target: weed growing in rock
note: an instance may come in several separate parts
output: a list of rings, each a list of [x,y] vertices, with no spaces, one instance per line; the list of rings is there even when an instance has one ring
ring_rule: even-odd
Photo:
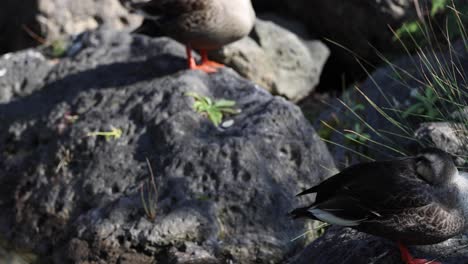
[[[32,38],[41,44],[41,48],[44,54],[52,58],[60,58],[65,57],[69,48],[70,44],[68,40],[63,39],[59,39],[49,42],[25,25],[21,26],[25,32]]]
[[[312,241],[324,234],[325,232],[331,225],[327,223],[325,223],[318,221],[312,220],[314,221],[308,221],[307,224],[307,229],[305,232],[290,240],[290,242],[293,242],[299,239],[304,238],[306,239],[305,243],[307,244]]]
[[[158,193],[157,188],[155,182],[153,171],[150,163],[148,159],[146,159],[147,166],[150,173],[150,179],[146,182],[143,183],[140,188],[140,192],[141,200],[146,217],[151,221],[155,221],[156,218],[157,200]]]
[[[92,137],[96,137],[101,136],[105,137],[106,141],[108,141],[112,139],[118,139],[122,136],[122,132],[123,133],[121,129],[113,127],[111,127],[111,131],[101,131],[91,132],[87,133],[87,136]]]
[[[74,124],[79,118],[79,116],[77,115],[73,115],[67,112],[68,113],[65,113],[57,126],[57,130],[59,134],[63,134],[63,133],[68,126]]]
[[[216,101],[208,97],[200,95],[194,92],[188,92],[184,95],[194,98],[195,100],[193,107],[195,111],[203,115],[206,115],[209,119],[215,126],[219,126],[223,120],[224,114],[237,114],[241,111],[235,108],[236,103],[235,101],[222,99]]]
[[[404,22],[402,26],[395,30],[395,33],[393,39],[396,42],[403,41],[407,48],[416,48],[419,46],[428,44],[433,40],[442,37],[439,35],[445,35],[453,39],[457,38],[461,36],[460,31],[457,27],[458,21],[466,22],[468,19],[461,14],[468,14],[468,6],[463,4],[462,0],[429,0],[430,7],[424,11],[422,10],[419,4],[417,5],[418,19]],[[430,27],[431,25],[428,26],[427,22],[436,21],[440,21],[444,19],[447,26],[443,30]],[[419,3],[419,1],[415,1],[415,3]],[[426,21],[428,19],[431,21]]]
[[[49,45],[47,47],[49,51],[50,56],[54,58],[60,58],[65,56],[67,52],[68,48],[68,42],[64,40],[55,40]]]
[[[426,87],[422,95],[419,90],[414,90],[414,92],[411,96],[415,98],[416,102],[411,106],[402,112],[402,117],[407,118],[411,116],[416,116],[430,119],[431,120],[443,120],[442,114],[436,105],[438,100],[439,99],[435,93],[434,89],[430,87]]]

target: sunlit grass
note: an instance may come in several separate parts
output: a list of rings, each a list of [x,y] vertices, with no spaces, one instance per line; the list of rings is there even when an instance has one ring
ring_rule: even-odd
[[[337,100],[341,106],[340,119],[323,120],[321,130],[327,131],[325,141],[354,155],[357,160],[373,160],[378,153],[388,157],[409,155],[414,152],[414,146],[425,147],[432,146],[432,143],[415,137],[415,132],[421,123],[434,122],[450,122],[459,139],[467,146],[468,114],[460,115],[455,113],[467,113],[468,97],[468,77],[464,69],[468,69],[468,50],[467,33],[464,22],[468,20],[453,1],[444,1],[449,3],[442,8],[440,0],[436,11],[444,10],[447,19],[441,23],[431,18],[436,14],[434,8],[430,16],[417,23],[417,28],[407,29],[403,27],[394,31],[395,43],[401,45],[406,54],[405,63],[392,61],[383,54],[376,50],[377,54],[384,63],[385,69],[373,74],[367,69],[377,67],[343,46],[335,43],[352,53],[368,75],[367,86],[371,84],[376,89],[371,97],[368,90],[363,90],[363,85],[357,84],[345,93],[343,100]],[[376,74],[384,74],[391,84],[405,91],[392,97],[385,89],[388,85],[380,83],[382,76]],[[371,113],[385,121],[386,128],[370,119]],[[466,160],[465,152],[451,153]],[[460,8],[466,10],[468,4]],[[381,76],[378,81],[376,76]],[[355,106],[359,106],[358,112]]]

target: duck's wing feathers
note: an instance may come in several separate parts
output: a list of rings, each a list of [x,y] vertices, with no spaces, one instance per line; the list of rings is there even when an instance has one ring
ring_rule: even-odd
[[[377,218],[403,210],[427,205],[432,203],[435,199],[428,190],[432,187],[415,173],[414,159],[408,158],[404,160],[365,163],[359,164],[348,168],[318,185],[306,190],[299,194],[317,193],[316,200],[312,205],[294,210],[291,214],[295,217],[309,217],[334,224],[350,226],[357,225],[363,221]]]

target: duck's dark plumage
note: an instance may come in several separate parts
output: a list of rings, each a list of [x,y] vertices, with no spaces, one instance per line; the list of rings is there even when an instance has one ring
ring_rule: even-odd
[[[255,13],[251,4],[250,0],[120,0],[125,6],[132,10],[137,10],[146,17],[156,22],[156,25],[169,36],[179,41],[196,49],[215,49],[245,37],[252,29],[255,19]]]
[[[304,191],[298,195],[304,195],[312,193],[317,193],[314,203],[308,206],[296,209],[290,213],[294,218],[305,217],[340,225],[349,226],[361,231],[409,244],[431,244],[443,241],[462,232],[465,226],[465,211],[460,187],[457,183],[460,176],[450,156],[445,152],[435,149],[429,149],[416,156],[393,160],[358,164],[350,167],[324,181],[318,185]]]
[[[120,0],[126,7],[132,10],[137,10],[147,18],[152,20],[157,27],[168,36],[186,45],[187,60],[189,68],[200,70],[210,73],[216,72],[222,65],[216,62],[209,60],[207,54],[208,50],[216,49],[236,41],[248,35],[254,26],[255,18],[255,12],[252,5],[251,0]],[[198,49],[202,58],[201,64],[197,65],[192,55],[192,49]]]

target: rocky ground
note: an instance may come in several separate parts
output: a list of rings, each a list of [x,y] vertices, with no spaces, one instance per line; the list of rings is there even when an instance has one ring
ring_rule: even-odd
[[[445,120],[408,119],[405,137],[389,137],[402,132],[374,104],[387,110],[405,109],[419,102],[414,92],[422,86],[420,80],[434,81],[431,69],[421,67],[425,61],[420,55],[402,56],[368,74],[360,68],[353,56],[327,41],[331,39],[344,45],[369,62],[378,62],[375,48],[394,56],[400,52],[394,48],[388,25],[396,27],[404,20],[416,17],[413,1],[350,1],[344,4],[334,1],[315,3],[303,0],[279,1],[253,1],[259,17],[250,36],[210,55],[229,66],[214,74],[186,70],[185,53],[182,45],[159,34],[145,22],[136,35],[129,33],[141,24],[142,19],[122,8],[117,0],[95,1],[25,1],[20,4],[8,0],[0,5],[0,54],[0,92],[0,262],[30,263],[37,257],[44,263],[133,263],[201,263],[275,263],[306,264],[399,263],[398,249],[391,241],[346,229],[331,227],[315,241],[322,228],[293,241],[299,235],[318,225],[309,221],[293,221],[286,215],[291,209],[308,201],[294,197],[302,189],[318,183],[344,166],[363,159],[353,150],[378,159],[402,155],[392,148],[417,150],[418,146],[411,138],[437,146],[458,155],[457,165],[466,166],[466,134],[459,133],[468,117],[466,110],[451,112],[450,104],[441,106],[446,113]],[[449,264],[467,260],[466,236],[462,235],[438,245],[410,248],[415,255]],[[194,110],[194,100],[187,91],[215,99],[234,100],[239,113],[226,116],[220,126],[215,126],[206,116]],[[466,48],[459,41],[452,49],[426,55],[431,62],[457,61],[451,66],[464,73],[468,66]],[[384,147],[369,140],[364,142],[368,147],[350,143],[346,138],[323,125],[321,120],[334,125],[338,130],[353,129],[377,139],[380,131],[387,131]],[[153,171],[156,189],[147,189],[151,179],[147,159]],[[323,142],[320,138],[349,146],[351,151]],[[463,84],[466,76],[454,73],[453,81]],[[155,210],[155,218],[149,217],[145,203]],[[401,72],[411,72],[411,78],[397,78]],[[386,111],[392,119],[402,117],[393,111]],[[10,253],[19,248],[23,259]],[[363,121],[373,128],[355,127]],[[340,89],[357,80],[343,94]],[[20,14],[14,19],[7,13]]]
[[[32,50],[1,57],[0,62],[6,70],[2,88],[7,91],[0,109],[0,119],[4,129],[0,131],[2,204],[3,215],[1,228],[7,239],[22,247],[31,248],[42,255],[50,256],[49,262],[60,263],[65,259],[74,263],[148,263],[153,256],[160,263],[217,263],[231,260],[237,263],[279,263],[299,250],[302,243],[291,243],[290,239],[302,232],[303,225],[288,218],[287,213],[298,202],[293,195],[307,186],[318,183],[334,169],[333,159],[297,106],[281,98],[272,96],[254,84],[240,77],[229,68],[212,75],[185,70],[184,49],[180,44],[166,38],[155,39],[104,30],[85,34],[75,44],[81,47],[75,56],[55,62],[45,58],[39,53]],[[241,113],[231,117],[233,124],[227,128],[216,128],[207,118],[192,110],[193,99],[184,92],[195,92],[206,96],[235,100]],[[140,198],[140,185],[149,179],[145,158],[149,159],[154,169],[158,196],[156,203],[157,216],[155,222],[147,220]],[[94,131],[112,131],[112,127],[123,130],[121,138],[107,139],[86,135]],[[35,67],[44,71],[25,77],[28,67]],[[76,116],[76,122],[67,121],[67,116]]]

